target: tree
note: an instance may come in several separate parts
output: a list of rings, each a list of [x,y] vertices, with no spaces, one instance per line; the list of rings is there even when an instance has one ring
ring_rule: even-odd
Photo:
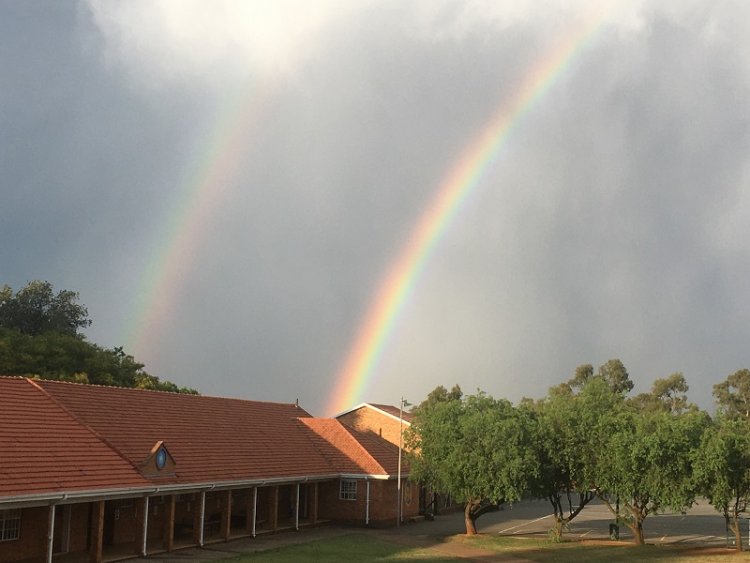
[[[726,378],[726,380],[713,386],[713,392],[719,412],[731,417],[741,417],[746,419],[750,419],[750,370],[746,369],[741,369]]]
[[[623,363],[618,359],[611,359],[599,367],[598,371],[594,374],[594,367],[590,364],[583,364],[577,367],[573,377],[566,382],[550,389],[550,394],[570,394],[578,392],[582,389],[591,381],[595,379],[600,379],[605,381],[614,392],[625,394],[632,390],[634,385]]]
[[[613,391],[625,394],[632,390],[634,386],[624,365],[619,359],[611,359],[600,367],[597,375],[609,384]]]
[[[479,391],[476,395],[432,402],[415,409],[411,426],[406,433],[412,478],[428,483],[437,491],[450,493],[452,497],[465,503],[464,515],[467,535],[476,534],[476,520],[488,511],[497,510],[500,503],[519,501],[531,478],[538,473],[538,462],[531,447],[532,439],[531,421],[526,413],[514,408],[507,400],[497,400]]]
[[[0,375],[17,375],[92,384],[132,387],[189,393],[197,393],[194,389],[182,388],[168,381],[164,381],[143,371],[144,365],[138,362],[121,347],[107,349],[88,342],[78,330],[91,325],[86,308],[78,303],[78,294],[68,290],[63,290],[55,294],[49,282],[34,281],[14,294],[7,284],[0,289]]]
[[[740,516],[747,511],[750,500],[750,425],[745,419],[721,417],[704,432],[700,448],[696,451],[694,463],[694,477],[699,489],[716,509],[724,515],[727,526],[735,534],[735,545],[738,550],[742,551],[742,538]]]
[[[71,336],[79,336],[79,330],[90,326],[91,322],[86,308],[78,303],[79,295],[74,291],[62,290],[55,294],[52,285],[46,281],[35,280],[30,282],[16,293],[6,284],[0,290],[0,327],[16,330],[23,334],[35,336],[48,332],[57,332]]]
[[[684,412],[688,410],[697,410],[697,406],[689,402],[686,394],[689,387],[682,373],[676,372],[666,378],[654,380],[650,393],[643,393],[636,396],[631,400],[634,405],[641,410],[646,411],[659,411],[675,413],[675,414]]]
[[[531,491],[534,496],[547,499],[551,503],[556,524],[551,531],[554,541],[560,541],[564,530],[569,524],[595,497],[592,478],[598,446],[598,439],[600,418],[609,407],[607,402],[592,398],[588,392],[581,394],[557,393],[553,389],[544,401],[532,407],[537,419],[537,434],[534,442],[538,451],[540,472],[537,479],[532,481]]]
[[[600,455],[597,473],[597,493],[609,509],[632,531],[635,544],[644,544],[643,523],[647,515],[665,508],[681,511],[685,510],[694,503],[695,492],[692,480],[692,456],[699,443],[707,421],[706,413],[692,412],[674,414],[663,412],[639,412],[630,405],[623,404],[613,415],[614,428],[608,440],[603,443],[604,455]],[[610,501],[614,498],[619,499],[625,508],[625,515],[620,515]]]

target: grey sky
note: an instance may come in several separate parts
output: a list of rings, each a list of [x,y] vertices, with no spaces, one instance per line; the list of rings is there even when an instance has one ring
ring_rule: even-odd
[[[591,11],[586,2],[413,1],[301,2],[94,1],[88,2],[0,2],[0,282],[18,288],[33,278],[78,291],[94,322],[88,338],[104,346],[131,345],[128,327],[136,322],[149,263],[172,235],[170,223],[190,196],[202,164],[230,149],[217,132],[231,130],[234,109],[257,102],[258,114],[244,133],[222,193],[205,213],[204,229],[191,246],[182,276],[167,288],[171,306],[158,330],[134,354],[151,373],[209,394],[300,403],[321,415],[339,370],[379,284],[444,177],[541,56]],[[395,404],[402,394],[415,403],[439,383],[511,398],[543,396],[549,386],[568,378],[577,365],[621,358],[641,392],[656,378],[681,370],[691,387],[690,398],[710,408],[712,384],[748,366],[750,249],[747,242],[750,210],[750,5],[744,2],[626,2],[608,9],[604,25],[524,118],[438,244],[402,313],[376,370],[366,400]]]

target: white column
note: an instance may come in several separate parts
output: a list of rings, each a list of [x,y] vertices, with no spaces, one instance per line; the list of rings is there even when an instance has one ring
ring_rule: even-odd
[[[204,543],[205,514],[206,492],[202,490],[200,500],[200,514],[199,543],[198,541],[200,547],[203,547]]]
[[[297,483],[296,490],[296,499],[295,522],[295,528],[298,532],[299,528],[299,515],[300,493],[300,483]]]
[[[47,543],[47,548],[46,559],[47,563],[52,563],[53,548],[54,536],[54,529],[56,509],[56,505],[52,504],[49,508],[48,532]]]
[[[369,526],[369,515],[370,495],[370,484],[368,479],[366,479],[366,507],[365,524]]]
[[[148,527],[149,505],[149,498],[147,495],[144,499],[143,508],[144,513],[143,516],[143,528],[141,542],[141,556],[144,557],[147,555],[147,549]]]
[[[254,487],[253,510],[252,534],[252,537],[255,538],[256,536],[257,509],[258,486]]]

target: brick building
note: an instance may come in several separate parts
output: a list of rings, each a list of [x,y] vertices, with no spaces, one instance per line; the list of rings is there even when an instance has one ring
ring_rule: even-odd
[[[78,554],[81,561],[101,561],[150,554],[207,543],[333,521],[379,526],[396,524],[398,448],[379,434],[338,419],[315,419],[297,405],[220,398],[7,377],[0,377],[0,561],[54,561],[59,554]],[[403,518],[419,514],[418,486],[408,481],[408,466],[402,465]]]

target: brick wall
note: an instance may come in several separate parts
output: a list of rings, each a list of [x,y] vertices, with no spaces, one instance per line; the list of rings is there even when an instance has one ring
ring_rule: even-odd
[[[343,500],[339,498],[340,481],[325,482],[319,484],[319,518],[365,525],[367,490],[367,482],[363,479],[357,479],[357,500]],[[397,505],[397,480],[369,480],[370,490],[369,517],[371,526],[392,526],[396,525]],[[403,479],[403,506],[402,513],[405,520],[419,514],[419,489],[418,484]]]
[[[388,441],[397,446],[399,445],[400,428],[398,419],[397,419],[368,407],[362,407],[356,410],[338,417],[339,421],[358,430],[365,432],[373,432],[381,436]],[[408,426],[405,422],[402,426],[405,430]]]
[[[0,561],[7,562],[36,557],[43,558],[46,553],[46,540],[48,524],[49,507],[40,507],[38,508],[27,508],[21,510],[21,519],[20,536],[18,540],[0,542]]]

